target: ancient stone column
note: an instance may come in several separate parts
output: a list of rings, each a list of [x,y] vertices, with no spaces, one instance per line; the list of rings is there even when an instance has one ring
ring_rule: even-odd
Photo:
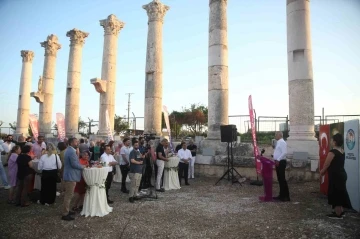
[[[107,19],[100,20],[100,24],[104,29],[104,42],[103,53],[102,70],[101,79],[95,78],[91,80],[91,84],[95,86],[96,91],[100,93],[99,124],[99,136],[107,136],[106,117],[105,113],[107,109],[109,113],[110,128],[113,133],[114,126],[115,106],[116,78],[116,60],[117,56],[118,36],[120,31],[124,26],[126,24],[117,19],[115,15],[110,14]]]
[[[69,137],[74,136],[78,134],[79,109],[80,99],[81,70],[82,53],[82,49],[85,42],[85,38],[90,34],[76,29],[74,29],[67,32],[66,36],[70,38],[70,47],[68,67],[67,84],[66,98],[65,119],[65,124],[66,136]]]
[[[289,109],[290,127],[290,131],[288,141],[288,155],[291,159],[294,152],[308,152],[310,159],[318,159],[318,144],[315,137],[314,122],[314,92],[313,81],[312,58],[311,42],[310,15],[310,4],[309,0],[287,0],[287,42],[288,64]]]
[[[17,121],[15,135],[19,135],[28,136],[29,119],[30,109],[30,95],[32,79],[32,64],[34,56],[34,52],[27,50],[21,50],[22,64],[22,69],[20,83],[19,95],[18,108]]]
[[[148,17],[148,24],[147,47],[145,77],[145,94],[144,133],[156,133],[157,136],[162,134],[161,124],[162,120],[162,77],[163,73],[162,50],[162,37],[164,16],[169,9],[169,7],[163,4],[158,0],[154,0],[142,8],[146,10]]]
[[[52,34],[48,36],[46,41],[40,43],[45,49],[45,54],[43,72],[43,83],[41,89],[39,89],[43,95],[43,101],[40,105],[39,110],[39,135],[44,135],[46,138],[48,134],[51,134],[52,119],[53,109],[53,103],[54,85],[56,65],[56,59],[57,51],[62,47],[58,42],[58,37]]]
[[[208,131],[207,140],[220,140],[220,125],[228,125],[228,51],[227,28],[227,0],[210,0],[209,33],[208,69]]]

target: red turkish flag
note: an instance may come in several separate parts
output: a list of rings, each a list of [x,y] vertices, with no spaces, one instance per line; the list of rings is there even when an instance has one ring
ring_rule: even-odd
[[[330,134],[330,125],[320,125],[319,134],[319,151],[320,161],[319,166],[320,166],[319,170],[322,170],[323,167],[328,153],[329,153],[330,147],[330,139],[331,141]],[[320,192],[326,195],[327,195],[328,191],[328,176],[327,172],[324,176],[320,176]]]

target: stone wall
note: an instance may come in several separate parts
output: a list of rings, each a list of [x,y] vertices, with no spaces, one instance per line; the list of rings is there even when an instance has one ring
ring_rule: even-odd
[[[286,170],[286,177],[288,181],[319,181],[319,172],[311,172],[309,168],[294,168],[288,167]],[[227,169],[226,165],[206,164],[195,164],[195,177],[214,177],[219,178],[225,173]],[[250,180],[256,180],[256,174],[255,167],[241,167],[234,167],[241,175],[241,176],[245,177]],[[276,172],[274,168],[273,177],[274,182],[277,182]],[[258,180],[262,180],[260,175]]]
[[[225,148],[223,153],[219,155],[213,155],[207,150],[199,150],[199,153],[196,158],[195,167],[195,173],[197,176],[216,177],[221,177],[227,169],[227,162],[228,158],[226,148]],[[253,146],[249,143],[240,143],[233,146],[233,164],[236,169],[242,176],[252,180],[256,179],[255,160],[253,153]],[[286,176],[288,180],[299,181],[311,181],[319,179],[318,166],[313,164],[311,160],[300,160],[288,159],[288,163],[286,171]],[[259,149],[265,149],[264,157],[269,157],[273,152],[271,145],[259,145]],[[276,182],[276,173],[274,169],[273,177]]]

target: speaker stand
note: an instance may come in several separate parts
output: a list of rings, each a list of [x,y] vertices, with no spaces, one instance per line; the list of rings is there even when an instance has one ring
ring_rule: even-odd
[[[227,150],[228,154],[227,163],[227,170],[222,176],[215,184],[216,185],[223,179],[227,176],[227,181],[232,181],[232,184],[237,183],[239,183],[242,187],[242,183],[238,180],[236,180],[235,173],[241,178],[242,178],[241,174],[233,167],[233,154],[232,150],[233,146],[231,145],[234,143],[230,142],[227,142]]]

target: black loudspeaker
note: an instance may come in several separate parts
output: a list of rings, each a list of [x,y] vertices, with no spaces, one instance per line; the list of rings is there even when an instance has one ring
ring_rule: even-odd
[[[232,142],[237,141],[237,130],[236,125],[222,125],[220,126],[221,136],[221,142]]]

